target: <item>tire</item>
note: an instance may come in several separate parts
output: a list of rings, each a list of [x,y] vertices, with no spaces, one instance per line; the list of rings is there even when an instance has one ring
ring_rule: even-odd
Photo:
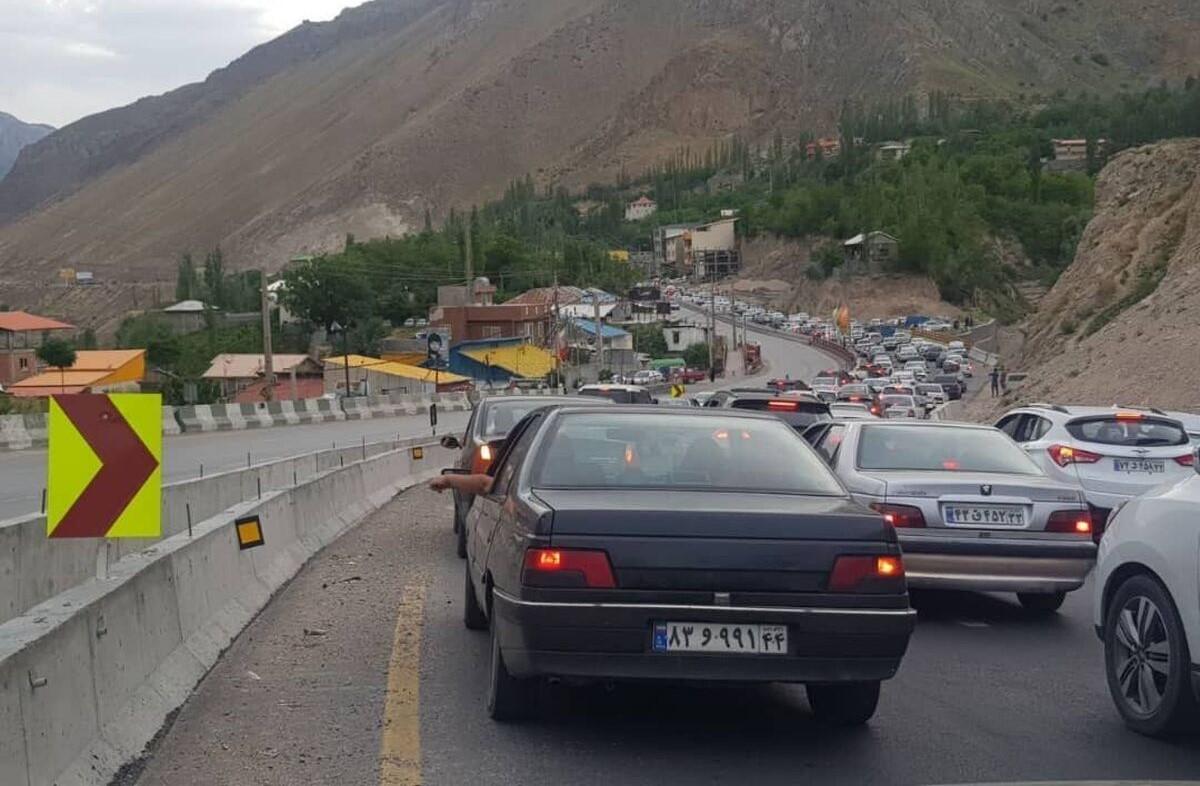
[[[1140,734],[1155,737],[1189,729],[1200,717],[1190,683],[1191,658],[1182,625],[1173,601],[1161,584],[1150,576],[1142,574],[1131,577],[1118,587],[1106,612],[1103,632],[1106,678],[1112,699],[1127,725]]]
[[[536,679],[517,679],[510,674],[504,662],[500,646],[497,626],[493,617],[491,627],[491,651],[489,669],[489,681],[487,695],[487,710],[489,717],[498,722],[509,722],[527,719],[532,713],[535,707],[537,684]]]
[[[472,582],[469,563],[464,568],[464,604],[463,619],[465,627],[470,630],[485,630],[488,625],[488,620],[478,601]]]
[[[1017,596],[1020,603],[1026,610],[1035,614],[1048,616],[1054,614],[1062,606],[1066,596],[1065,591],[1055,593],[1018,593]]]
[[[812,684],[805,686],[809,702],[815,716],[823,722],[844,726],[852,726],[864,724],[875,714],[880,693],[880,681],[867,682],[824,684]]]

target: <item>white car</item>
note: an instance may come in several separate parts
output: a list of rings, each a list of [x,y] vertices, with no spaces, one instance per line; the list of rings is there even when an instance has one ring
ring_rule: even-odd
[[[1009,411],[995,425],[1010,435],[1050,477],[1075,483],[1081,486],[1099,525],[1103,525],[1110,512],[1131,499],[1165,482],[1177,481],[1191,474],[1194,461],[1189,438],[1181,423],[1160,411],[1124,407],[1104,408],[1036,404]]]
[[[1192,472],[1182,480],[1160,486],[1118,508],[1101,542],[1095,571],[1094,622],[1104,645],[1107,683],[1115,705],[1129,727],[1140,733],[1155,736],[1167,734],[1200,719],[1200,563],[1200,476]],[[1193,465],[1200,473],[1200,447],[1193,452]]]

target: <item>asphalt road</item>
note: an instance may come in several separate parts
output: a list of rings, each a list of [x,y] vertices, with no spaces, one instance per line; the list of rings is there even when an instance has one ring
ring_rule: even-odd
[[[625,784],[972,783],[1042,780],[1191,779],[1200,774],[1200,737],[1161,743],[1132,734],[1121,724],[1104,688],[1101,646],[1090,629],[1090,586],[1070,596],[1061,613],[1051,619],[1030,619],[1010,597],[963,593],[918,596],[919,624],[898,677],[886,684],[878,713],[868,726],[849,730],[826,728],[811,717],[802,688],[789,686],[733,687],[619,685],[614,689],[550,687],[539,719],[517,726],[488,721],[484,708],[487,635],[466,631],[461,622],[463,563],[453,555],[450,499],[419,488],[402,496],[315,558],[243,634],[213,670],[143,764],[124,775],[121,786],[197,786],[211,784],[358,784],[501,785]]]
[[[247,465],[247,454],[253,464],[340,445],[357,444],[365,437],[368,442],[399,436],[408,437],[429,433],[428,415],[337,422],[241,431],[215,432],[167,437],[164,441],[164,482],[172,482],[198,477],[202,466],[204,473],[209,474]],[[39,511],[46,475],[46,450],[0,452],[0,521]],[[440,413],[439,418],[439,433],[464,429],[470,413]]]

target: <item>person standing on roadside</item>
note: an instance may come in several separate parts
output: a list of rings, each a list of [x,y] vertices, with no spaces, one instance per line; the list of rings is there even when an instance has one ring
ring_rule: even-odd
[[[1000,372],[998,367],[993,367],[989,375],[992,397],[999,397],[999,388]]]
[[[1007,385],[1008,379],[1008,373],[1006,368],[1002,364],[999,368],[1000,378],[999,382],[1002,392],[1007,393],[1008,389]]]

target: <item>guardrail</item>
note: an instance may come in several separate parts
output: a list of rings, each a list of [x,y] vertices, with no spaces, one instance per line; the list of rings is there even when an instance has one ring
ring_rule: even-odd
[[[24,615],[0,624],[0,784],[107,784],[121,766],[139,756],[173,710],[182,704],[222,651],[311,556],[401,491],[433,475],[452,455],[427,437],[402,443],[405,447],[321,472],[288,488],[273,491],[196,522],[190,532],[178,532],[111,565],[107,578],[90,580],[68,588]],[[240,551],[233,521],[249,513],[260,518],[266,538],[263,547]],[[426,451],[423,461],[414,461],[409,448],[419,444]]]

